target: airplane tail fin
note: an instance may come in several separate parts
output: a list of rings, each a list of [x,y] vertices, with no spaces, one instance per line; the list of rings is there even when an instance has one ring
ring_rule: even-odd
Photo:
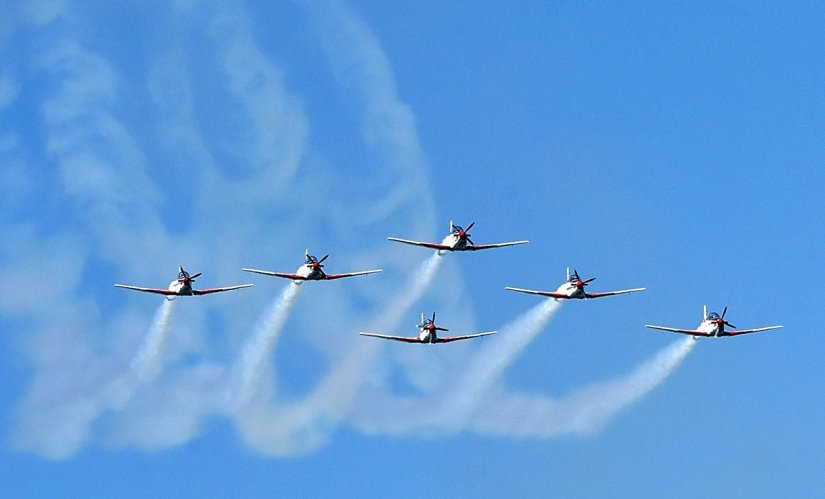
[[[707,310],[707,306],[705,305],[703,305],[703,315],[702,320],[704,321],[707,317],[708,315]]]
[[[453,220],[450,220],[449,225],[450,223],[449,232],[452,233],[454,229],[454,227]]]
[[[570,279],[570,270],[569,265],[566,269],[566,281],[569,281]]]

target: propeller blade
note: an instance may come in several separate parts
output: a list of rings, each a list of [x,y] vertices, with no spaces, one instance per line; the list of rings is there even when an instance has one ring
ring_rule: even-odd
[[[730,323],[726,321],[725,321],[722,323],[733,329],[736,329],[736,327]]]
[[[595,277],[583,281],[583,284],[586,285],[591,282],[595,280],[596,279]]]
[[[436,315],[434,311],[433,313],[432,318],[432,323],[435,324]]]
[[[474,226],[475,222],[470,223],[465,229],[465,232],[469,232],[472,228]]]
[[[446,328],[440,327],[437,327],[433,328],[439,331],[450,331]]]
[[[329,254],[326,255],[318,261],[319,264],[324,262],[329,256]]]
[[[468,235],[467,240],[471,245],[475,246],[475,244],[469,236]]]
[[[724,319],[726,313],[728,308],[726,305],[723,310],[723,313],[721,314],[721,318]]]
[[[202,273],[198,273],[194,275],[192,275],[190,276],[190,280],[194,280],[200,276],[202,275]]]

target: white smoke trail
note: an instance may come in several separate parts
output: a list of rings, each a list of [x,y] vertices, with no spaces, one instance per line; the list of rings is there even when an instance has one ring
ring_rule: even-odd
[[[437,424],[450,428],[464,427],[469,416],[474,413],[490,386],[499,379],[507,367],[547,324],[554,314],[561,306],[561,302],[551,299],[546,299],[501,329],[474,359],[469,370],[463,374],[464,381],[448,394]]]
[[[548,298],[501,328],[497,335],[484,339],[484,348],[459,370],[457,384],[443,386],[451,387],[425,397],[396,397],[379,390],[377,386],[371,394],[365,394],[361,405],[371,409],[353,415],[355,427],[370,433],[407,434],[421,430],[455,432],[467,426],[467,422],[486,398],[487,394],[510,364],[547,324],[562,304]],[[415,418],[408,417],[412,413],[417,414]]]
[[[489,392],[481,408],[474,416],[472,427],[481,433],[505,436],[552,438],[565,433],[592,434],[598,432],[622,410],[648,393],[663,381],[680,365],[696,344],[696,340],[692,337],[674,342],[628,374],[613,380],[593,384],[578,390],[558,401],[545,397],[520,394],[507,394],[502,388]]]
[[[236,422],[243,438],[251,446],[268,455],[275,456],[287,456],[308,453],[324,445],[335,428],[346,418],[356,396],[363,385],[367,373],[371,372],[373,361],[380,347],[379,342],[367,341],[357,341],[341,360],[333,365],[314,391],[300,401],[292,403],[280,403],[273,409],[260,404],[250,404],[237,414]],[[442,256],[436,252],[415,271],[409,284],[373,323],[382,328],[394,329],[429,286],[443,260]]]
[[[140,383],[144,383],[150,381],[156,377],[160,369],[161,352],[168,333],[175,302],[174,300],[165,300],[156,312],[150,329],[141,347],[133,359],[130,365],[136,381]]]
[[[273,301],[256,326],[252,337],[243,348],[238,365],[237,383],[233,378],[231,389],[237,392],[228,394],[231,400],[234,396],[234,403],[239,406],[249,403],[253,396],[261,395],[260,388],[267,360],[270,356],[291,309],[301,285],[293,281],[286,286],[279,297]]]

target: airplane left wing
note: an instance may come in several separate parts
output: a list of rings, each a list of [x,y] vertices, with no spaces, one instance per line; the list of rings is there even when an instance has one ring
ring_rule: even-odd
[[[297,274],[289,273],[285,273],[262,270],[246,268],[242,268],[243,271],[271,276],[284,278],[296,280],[305,280],[305,277]]]
[[[361,332],[360,335],[379,338],[385,339],[405,342],[410,343],[421,343],[420,339],[417,337],[407,337],[387,335],[382,334],[374,333]]]
[[[560,293],[547,291],[542,291],[511,287],[505,287],[506,290],[508,290],[531,294],[560,299],[566,299],[570,298],[568,295]]]
[[[529,240],[522,240],[520,241],[507,242],[481,245],[468,245],[463,249],[467,251],[472,251],[503,247],[518,245],[529,243]]]
[[[726,333],[731,336],[758,332],[777,329],[783,328],[783,325],[774,326],[759,328],[751,329],[729,330],[725,330],[725,334]]]
[[[177,296],[178,294],[177,292],[166,289],[161,289],[149,288],[127,285],[118,284],[114,284],[115,287],[123,288],[128,289],[157,294],[168,296]]]
[[[356,272],[337,274],[325,274],[325,279],[330,280],[343,278],[355,276],[371,274],[375,273],[382,272],[382,269],[376,269],[374,270],[360,271]]]
[[[253,286],[253,284],[245,284],[241,285],[226,287],[209,289],[199,290],[192,290],[192,294],[197,296],[198,295],[203,295],[221,292],[245,288]]]
[[[710,336],[710,333],[702,331],[696,330],[682,329],[662,326],[654,325],[644,325],[648,328],[661,330],[696,336]]]
[[[460,336],[450,337],[437,337],[436,340],[437,343],[445,343],[454,341],[467,339],[485,336],[495,334],[498,332],[496,331],[490,331],[488,332],[479,333],[473,334]]]
[[[615,291],[595,293],[587,293],[586,296],[588,298],[597,298],[601,297],[610,296],[635,292],[642,291],[647,288],[634,288],[632,289],[621,290]]]
[[[406,244],[425,247],[438,250],[453,250],[450,246],[445,245],[436,243],[424,242],[391,237],[386,238],[391,241],[400,242]]]

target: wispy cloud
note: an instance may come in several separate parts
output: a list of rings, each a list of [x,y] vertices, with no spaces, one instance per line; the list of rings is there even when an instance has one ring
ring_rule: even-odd
[[[510,363],[548,323],[558,305],[546,301],[502,329],[500,335],[457,351],[451,368],[471,375],[453,389],[437,389],[437,383],[414,383],[421,394],[401,397],[391,391],[386,366],[403,363],[406,353],[392,353],[382,343],[356,337],[358,324],[394,331],[426,292],[447,306],[468,302],[456,271],[436,290],[430,286],[446,258],[435,255],[410,266],[408,249],[377,247],[390,220],[413,235],[433,233],[434,201],[412,111],[398,96],[390,63],[368,25],[343,2],[304,3],[313,32],[345,98],[353,103],[361,129],[346,138],[363,142],[373,165],[347,170],[351,165],[316,160],[335,152],[313,150],[311,119],[294,84],[257,40],[260,21],[246,13],[241,3],[172,7],[168,31],[158,30],[168,50],[145,61],[145,82],[123,76],[129,68],[104,46],[86,38],[57,2],[23,18],[36,38],[31,73],[50,82],[37,106],[42,136],[36,161],[55,166],[48,192],[60,207],[60,224],[50,214],[1,228],[18,246],[0,250],[6,263],[0,269],[15,293],[0,291],[0,311],[23,319],[29,340],[23,345],[35,373],[16,410],[15,446],[54,458],[67,458],[92,442],[159,450],[195,439],[207,417],[228,417],[249,446],[268,456],[303,455],[324,445],[342,424],[366,433],[408,434],[423,422],[445,433],[472,430],[484,434],[551,436],[563,431],[592,432],[667,376],[693,345],[676,346],[624,377],[578,391],[563,400],[512,393],[500,380]],[[135,296],[97,292],[113,272],[148,283],[183,261],[210,269],[210,279],[235,279],[243,260],[288,262],[307,239],[341,244],[353,260],[380,264],[393,279],[365,279],[302,292],[324,300],[297,300],[292,283],[274,301],[264,292],[228,294],[218,298],[180,299],[171,322],[172,304],[164,302],[146,331],[150,307]],[[326,368],[304,394],[287,397],[275,363],[278,340],[288,321],[323,355]],[[203,116],[213,109],[215,96],[232,104],[233,121],[214,120],[204,127]],[[16,131],[0,137],[0,154],[24,165]],[[399,426],[398,414],[425,414],[423,419]],[[211,69],[209,86],[202,84],[198,67],[205,62]],[[323,176],[348,179],[347,188],[320,180]],[[107,411],[113,416],[104,430],[93,423]],[[512,414],[522,417],[522,429],[504,424]],[[17,167],[23,186],[37,174]],[[353,331],[330,330],[329,324],[344,324]],[[306,175],[306,164],[326,168]],[[124,109],[144,108],[138,119]],[[187,15],[206,21],[206,32]],[[364,407],[375,404],[382,408],[365,415]]]

